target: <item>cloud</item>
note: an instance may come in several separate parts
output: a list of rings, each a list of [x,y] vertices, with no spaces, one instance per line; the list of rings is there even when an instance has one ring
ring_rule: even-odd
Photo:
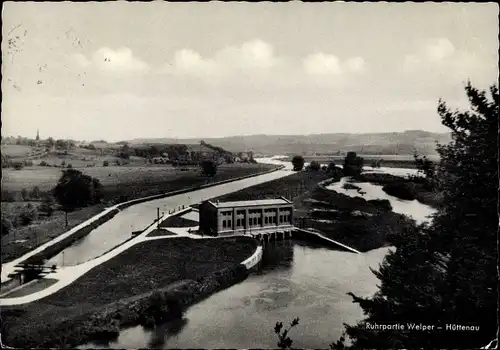
[[[285,61],[284,58],[276,57],[272,46],[268,43],[259,39],[255,39],[236,46],[232,46],[226,47],[216,52],[210,57],[204,57],[199,53],[193,50],[186,48],[180,50],[175,53],[172,62],[167,62],[161,70],[163,73],[180,74],[186,74],[196,76],[210,75],[211,76],[217,75],[222,76],[236,73],[240,73],[252,75],[265,72],[270,68],[275,68]]]
[[[200,54],[192,50],[188,49],[183,49],[176,52],[174,56],[173,65],[176,68],[181,72],[187,73],[202,74],[211,74],[216,73],[219,67],[217,66],[216,62],[208,59],[204,59]],[[172,67],[169,64],[167,67],[168,68]]]
[[[403,62],[402,67],[404,71],[412,73],[416,72],[420,73],[431,70],[438,70],[444,73],[454,73],[466,70],[474,70],[475,66],[479,63],[475,56],[468,52],[457,50],[451,41],[446,38],[432,38],[427,41],[414,52],[406,55]]]
[[[82,67],[87,67],[92,66],[102,71],[119,73],[134,72],[143,72],[149,70],[149,65],[145,62],[134,56],[131,50],[127,47],[123,47],[115,50],[107,47],[102,47],[92,54],[90,59],[80,53],[73,55],[75,62]]]
[[[363,58],[361,57],[352,57],[354,58],[349,58],[345,63],[347,70],[357,73],[361,73],[365,71],[365,62]]]
[[[317,75],[329,74],[338,75],[342,74],[343,70],[342,71],[340,59],[336,56],[332,54],[319,53],[315,53],[308,56],[304,59],[304,69],[308,74]]]
[[[74,61],[80,66],[83,67],[87,67],[91,65],[92,63],[86,56],[80,53],[76,53],[78,54],[74,54],[73,57]]]
[[[348,73],[364,73],[366,66],[364,59],[358,56],[349,58],[342,62],[336,55],[323,53],[320,52],[309,55],[303,60],[303,66],[306,73],[312,75],[330,75],[339,76]]]
[[[455,47],[448,39],[444,38],[433,38],[427,43],[424,48],[425,56],[429,61],[434,62],[441,62],[447,58],[453,55],[455,51]]]

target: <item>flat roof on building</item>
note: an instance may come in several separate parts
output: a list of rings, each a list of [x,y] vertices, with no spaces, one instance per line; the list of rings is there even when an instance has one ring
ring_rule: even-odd
[[[240,207],[261,206],[276,205],[293,204],[284,198],[277,198],[275,199],[252,200],[237,201],[219,202],[214,202],[210,201],[211,204],[218,208],[227,208]]]

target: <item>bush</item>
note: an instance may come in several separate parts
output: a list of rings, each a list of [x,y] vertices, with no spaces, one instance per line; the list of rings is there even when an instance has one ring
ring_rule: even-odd
[[[103,166],[105,167],[109,166],[109,161],[105,160],[104,162],[103,160]]]
[[[31,160],[26,160],[25,162],[24,160],[24,165],[27,166],[33,166],[33,161]]]
[[[389,195],[405,200],[414,200],[415,198],[415,194],[412,188],[405,183],[403,182],[398,182],[394,183],[390,183],[386,185],[382,188],[384,192],[385,192]]]
[[[297,155],[292,158],[293,171],[300,171],[303,169],[304,165],[304,159],[302,156],[298,155]]]
[[[21,225],[27,225],[31,223],[32,221],[36,219],[37,215],[37,211],[35,207],[30,203],[28,204],[22,208],[19,214],[19,221]]]
[[[29,199],[29,195],[27,190],[25,189],[27,188],[23,188],[21,191],[21,197],[23,201],[28,201]]]
[[[61,163],[61,167],[65,167],[66,163],[64,159]]]
[[[202,173],[208,176],[213,176],[216,174],[217,170],[217,165],[214,161],[210,160],[205,160],[201,162]]]
[[[34,199],[39,199],[41,196],[41,192],[38,186],[34,186],[31,192],[30,193],[30,197]]]
[[[6,235],[10,233],[13,227],[12,222],[7,218],[2,215],[1,220],[1,234],[2,236]]]
[[[310,170],[315,171],[319,171],[321,167],[320,163],[318,161],[312,160],[314,161],[311,161],[309,166]]]
[[[17,201],[17,199],[15,193],[10,192],[5,190],[2,190],[1,195],[1,201],[4,202],[13,202]]]
[[[385,199],[377,199],[373,200],[368,200],[368,203],[370,203],[383,210],[390,211],[392,210],[392,206],[389,200]]]
[[[72,168],[72,164],[68,164],[67,167],[69,169],[71,169]]]
[[[39,206],[39,211],[46,216],[49,217],[51,216],[54,210],[53,205],[54,207],[54,200],[51,195],[47,195],[44,199],[40,207]]]
[[[23,169],[24,165],[21,163],[15,163],[14,165],[13,163],[13,167],[15,170],[19,170]]]
[[[39,164],[39,166],[51,166],[45,161],[41,161]]]

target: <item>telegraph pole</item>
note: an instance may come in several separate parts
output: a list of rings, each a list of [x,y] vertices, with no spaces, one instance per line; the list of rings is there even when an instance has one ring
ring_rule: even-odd
[[[161,208],[157,207],[157,228],[159,228],[160,210],[160,209]]]

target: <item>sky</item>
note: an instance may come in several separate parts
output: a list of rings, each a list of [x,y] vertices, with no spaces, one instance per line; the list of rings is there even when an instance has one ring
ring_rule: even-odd
[[[323,3],[167,2],[4,2],[2,13],[2,135],[34,137],[38,128],[42,137],[113,141],[156,137],[201,138],[257,134],[294,134],[391,132],[417,129],[438,132],[446,132],[436,111],[438,99],[443,98],[453,108],[467,108],[464,85],[468,78],[477,88],[486,89],[498,80],[498,5],[494,3]]]

